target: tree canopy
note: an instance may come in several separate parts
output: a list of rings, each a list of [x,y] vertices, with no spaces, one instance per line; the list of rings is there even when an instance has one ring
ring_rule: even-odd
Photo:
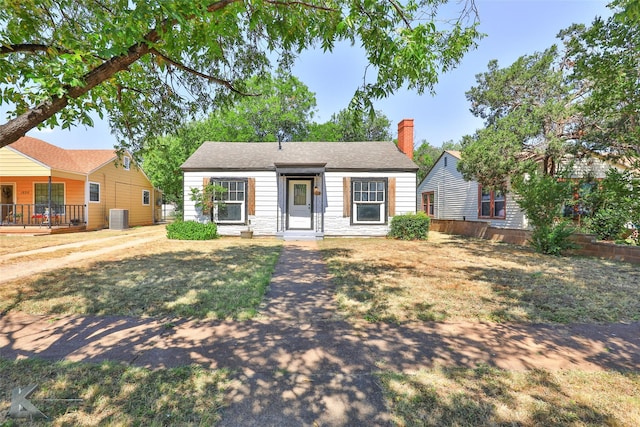
[[[541,53],[523,56],[507,68],[499,68],[496,61],[490,61],[487,72],[476,75],[477,85],[467,92],[472,112],[485,120],[485,127],[474,134],[463,138],[463,157],[458,167],[466,178],[477,180],[488,186],[497,187],[503,185],[511,178],[540,166],[544,174],[553,175],[558,172],[561,159],[568,153],[579,156],[604,155],[610,158],[625,157],[629,163],[640,164],[640,80],[637,73],[640,68],[640,31],[636,2],[620,0],[613,4],[624,8],[605,21],[597,17],[591,26],[575,25],[559,33],[563,43],[563,51],[554,46]]]
[[[478,84],[467,92],[467,97],[472,106],[471,111],[477,116],[485,119],[485,128],[481,129],[474,135],[463,137],[463,155],[458,167],[466,179],[474,179],[494,188],[503,187],[509,176],[529,170],[533,164],[542,164],[545,174],[554,175],[557,170],[556,161],[574,144],[579,141],[581,116],[575,108],[576,102],[584,93],[581,87],[568,79],[563,64],[556,48],[552,47],[544,52],[523,56],[507,68],[499,68],[497,61],[490,61],[487,72],[475,76]]]
[[[382,98],[405,86],[420,93],[432,89],[440,74],[454,67],[479,38],[473,0],[468,0],[462,13],[451,21],[440,15],[445,1],[427,0],[391,1],[323,0],[304,1],[272,0],[168,0],[159,2],[108,0],[86,2],[75,0],[32,0],[28,1],[0,0],[0,105],[9,105],[10,120],[0,126],[0,147],[10,144],[35,127],[45,126],[66,128],[79,124],[91,125],[91,112],[107,116],[112,128],[123,145],[135,150],[153,137],[163,134],[188,118],[194,119],[231,103],[238,96],[249,94],[247,80],[253,76],[264,77],[276,65],[289,66],[297,53],[307,48],[319,46],[329,52],[337,41],[345,41],[363,46],[370,66],[361,87],[354,89],[354,106],[372,110],[373,100]]]
[[[640,157],[640,74],[640,25],[628,19],[621,19],[619,14],[605,21],[598,17],[588,29],[582,25],[575,25],[560,33],[567,47],[567,61],[571,64],[573,71],[573,79],[583,81],[588,88],[588,94],[579,106],[584,116],[583,129],[585,133],[584,139],[589,141],[591,150],[636,159]]]
[[[357,110],[351,110],[347,108],[333,114],[326,123],[312,123],[309,127],[309,133],[304,138],[304,140],[311,141],[344,141],[348,142],[359,141],[389,141],[393,139],[391,131],[391,122],[383,112],[374,110],[372,114],[367,114]]]
[[[296,78],[281,71],[274,76],[254,77],[247,83],[247,89],[262,95],[240,98],[234,105],[224,109],[217,109],[205,119],[182,124],[169,134],[156,138],[145,145],[143,153],[143,168],[155,186],[162,188],[166,201],[179,202],[182,196],[182,173],[180,166],[204,141],[253,142],[301,140],[306,136],[316,105],[315,94]]]

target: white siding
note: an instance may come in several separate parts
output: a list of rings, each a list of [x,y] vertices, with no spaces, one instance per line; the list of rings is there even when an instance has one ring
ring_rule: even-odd
[[[427,176],[419,186],[417,193],[417,200],[419,208],[422,209],[422,193],[427,192],[434,192],[434,216],[436,219],[477,220],[477,208],[478,204],[477,183],[465,181],[457,168],[458,159],[450,154],[445,152],[438,160]]]
[[[327,172],[325,178],[327,190],[327,205],[325,213],[325,236],[384,236],[389,233],[390,216],[387,224],[375,225],[351,225],[351,217],[344,217],[343,179],[346,177],[353,178],[396,178],[396,184],[395,211],[396,215],[416,212],[415,195],[416,177],[415,173],[403,172],[392,173],[386,172]]]
[[[325,177],[326,205],[324,215],[324,234],[328,236],[383,236],[388,233],[390,218],[387,224],[377,225],[351,225],[351,217],[343,217],[343,177],[360,178],[364,177],[387,178],[395,178],[396,182],[395,214],[415,213],[416,209],[415,199],[416,177],[415,173],[407,172],[326,172]],[[204,178],[215,176],[224,177],[255,178],[255,215],[250,215],[251,227],[256,235],[276,235],[278,226],[278,190],[276,173],[267,171],[259,172],[242,172],[209,171],[205,172],[184,172],[184,220],[195,220],[201,222],[209,221],[208,216],[202,216],[195,208],[195,202],[190,200],[191,188],[202,188]],[[239,235],[240,231],[248,228],[243,225],[219,225],[218,230],[221,235]]]
[[[417,188],[417,197],[418,209],[422,209],[422,193],[429,192],[434,192],[434,219],[442,219],[476,221],[489,221],[493,227],[508,228],[527,228],[526,219],[510,192],[506,194],[506,219],[478,219],[478,183],[474,181],[465,181],[462,175],[457,169],[459,159],[449,153],[444,153]]]
[[[202,189],[204,179],[212,177],[247,178],[255,178],[255,215],[248,215],[250,226],[255,235],[274,235],[276,231],[277,205],[277,185],[275,172],[264,171],[260,172],[250,172],[209,171],[205,172],[184,172],[184,221],[194,220],[200,222],[209,222],[209,217],[196,210],[195,202],[191,200],[191,188],[197,188]],[[247,229],[246,225],[221,225],[217,227],[219,235],[239,236],[240,232]]]

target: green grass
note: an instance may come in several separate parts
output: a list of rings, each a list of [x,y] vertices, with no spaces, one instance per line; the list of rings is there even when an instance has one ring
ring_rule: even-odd
[[[237,239],[222,240],[211,242],[171,242],[164,240],[142,245],[108,260],[91,262],[75,268],[64,268],[39,275],[31,280],[22,279],[0,286],[0,311],[17,310],[33,314],[62,315],[112,315],[197,318],[204,319],[246,319],[254,316],[269,283],[281,250],[281,244],[273,240],[257,241],[249,244]]]
[[[640,322],[640,266],[591,258],[577,257],[555,257],[536,254],[528,248],[475,239],[469,239],[432,232],[427,242],[410,242],[397,240],[363,239],[325,239],[320,245],[337,289],[337,297],[341,310],[352,319],[373,322],[403,323],[413,321],[461,321],[579,323]]]
[[[154,371],[112,363],[92,364],[64,362],[49,362],[33,359],[12,362],[0,359],[0,425],[4,427],[15,426],[163,426],[175,425],[184,426],[214,426],[220,417],[219,413],[224,403],[224,394],[229,382],[229,372],[222,370],[209,370],[195,365]],[[15,387],[24,387],[29,384],[39,384],[38,388],[28,399],[50,420],[15,420],[7,416],[11,397],[11,390]]]
[[[531,370],[524,372],[511,372],[483,366],[475,369],[461,368],[437,368],[406,374],[385,371],[378,373],[397,426],[599,426],[640,426],[640,374],[634,373]]]

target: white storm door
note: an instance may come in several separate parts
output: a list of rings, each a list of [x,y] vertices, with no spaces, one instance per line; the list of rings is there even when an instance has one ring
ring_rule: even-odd
[[[289,180],[288,203],[288,229],[311,229],[311,181],[307,180]]]

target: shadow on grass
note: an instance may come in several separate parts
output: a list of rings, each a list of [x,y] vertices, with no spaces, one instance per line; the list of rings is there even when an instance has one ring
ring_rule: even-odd
[[[394,279],[406,275],[416,275],[416,268],[408,265],[399,265],[379,260],[363,261],[350,261],[352,250],[343,248],[322,249],[322,256],[325,260],[332,275],[332,280],[336,287],[341,308],[351,315],[361,315],[366,321],[375,322],[399,323],[401,319],[396,310],[389,302],[395,299],[407,298],[408,289],[394,284]],[[427,321],[436,320],[441,320],[446,317],[446,313],[433,309],[436,305],[418,301],[412,303],[410,310],[415,313],[416,318]]]
[[[625,279],[615,280],[613,276],[599,280],[595,278],[585,279],[579,274],[571,273],[573,265],[568,262],[565,274],[560,275],[555,272],[538,271],[531,273],[518,268],[499,268],[477,266],[461,269],[470,280],[489,282],[494,295],[486,302],[503,306],[491,312],[491,320],[499,322],[511,321],[522,322],[587,323],[601,323],[634,322],[640,321],[640,286],[629,287]],[[633,280],[631,275],[628,280]]]
[[[453,317],[457,320],[505,322],[607,323],[640,321],[640,270],[636,265],[575,257],[557,257],[535,254],[528,248],[454,236],[433,245],[428,241],[422,244],[390,242],[383,247],[366,243],[356,246],[343,245],[323,250],[323,255],[335,279],[343,308],[370,321],[396,322],[400,319],[407,320],[440,321]],[[397,297],[395,307],[389,304]],[[390,250],[401,254],[391,255]]]
[[[193,251],[184,251],[135,256],[114,262],[96,262],[88,268],[67,268],[51,272],[41,276],[31,283],[24,284],[11,300],[4,303],[0,310],[16,309],[37,314],[109,315],[232,319],[245,319],[253,316],[264,295],[280,253],[281,245],[228,246],[208,253]]]
[[[378,374],[385,387],[385,393],[399,425],[414,426],[471,425],[477,426],[498,425],[623,425],[624,421],[613,415],[605,397],[591,400],[582,396],[583,391],[570,384],[562,384],[548,371],[536,369],[525,372],[509,372],[487,367],[471,368],[437,368],[412,375],[386,371]],[[615,390],[610,397],[615,398]],[[624,412],[617,415],[624,417]]]
[[[96,364],[61,362],[49,362],[37,359],[6,361],[0,359],[0,393],[7,394],[7,399],[0,399],[0,426],[24,425],[35,426],[63,425],[68,426],[111,425],[214,425],[220,418],[220,411],[224,403],[224,394],[228,384],[228,372],[224,370],[211,370],[194,365],[155,371],[107,362]],[[9,406],[11,389],[37,383],[38,389],[28,398],[48,419],[12,421],[6,414]]]

